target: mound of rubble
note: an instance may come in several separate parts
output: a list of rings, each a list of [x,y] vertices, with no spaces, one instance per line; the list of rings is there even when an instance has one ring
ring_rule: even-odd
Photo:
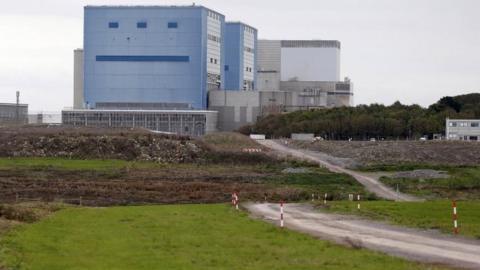
[[[173,163],[194,162],[201,159],[206,150],[195,141],[185,137],[155,134],[141,130],[111,131],[101,130],[52,128],[48,129],[36,128],[31,129],[25,128],[0,130],[0,156],[7,157],[52,157],[82,159],[117,159],[147,161],[155,161],[165,163]]]

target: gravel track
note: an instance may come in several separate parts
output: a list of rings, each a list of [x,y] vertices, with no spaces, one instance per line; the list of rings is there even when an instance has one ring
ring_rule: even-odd
[[[315,210],[311,205],[301,204],[286,204],[284,211],[285,226],[290,229],[300,231],[318,237],[356,248],[366,248],[420,262],[444,264],[449,266],[472,269],[480,269],[480,241],[472,240],[444,235],[437,232],[415,230],[362,219],[356,217],[322,213]],[[255,204],[251,203],[243,205],[254,216],[268,221],[275,224],[279,224],[280,209],[278,204]]]
[[[272,149],[276,151],[281,155],[289,155],[297,158],[315,162],[333,172],[347,174],[355,178],[360,183],[365,186],[366,189],[380,197],[386,199],[398,201],[421,201],[421,200],[413,196],[397,192],[391,189],[379,181],[374,177],[344,168],[338,165],[334,165],[325,159],[323,154],[308,150],[290,148],[275,141],[271,140],[259,140],[257,142],[264,146]]]

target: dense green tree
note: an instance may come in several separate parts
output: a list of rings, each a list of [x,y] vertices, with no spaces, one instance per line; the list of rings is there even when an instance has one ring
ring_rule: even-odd
[[[346,107],[327,109],[321,109],[272,115],[261,118],[256,124],[239,129],[243,133],[260,133],[275,137],[288,137],[292,133],[314,133],[319,136],[329,139],[345,140],[350,138],[366,140],[370,138],[385,139],[412,139],[427,135],[431,136],[437,133],[444,133],[446,118],[463,118],[467,119],[480,118],[480,93],[476,93],[453,97],[444,97],[434,104],[427,108],[416,105],[404,105],[397,101],[390,106],[386,106],[381,104],[361,105],[354,107]]]

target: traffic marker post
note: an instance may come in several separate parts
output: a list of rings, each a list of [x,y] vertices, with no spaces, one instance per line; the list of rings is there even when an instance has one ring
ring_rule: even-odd
[[[233,206],[237,209],[235,210],[239,210],[238,202],[239,200],[238,196],[236,192],[235,191],[232,195],[232,206]]]
[[[239,199],[237,193],[235,193],[235,206],[236,210],[239,210],[239,204],[238,206],[239,202]]]
[[[280,227],[283,228],[284,226],[284,203],[282,200],[280,203]]]
[[[457,208],[456,201],[454,201],[452,202],[453,212],[453,216],[454,230],[454,234],[458,234],[458,223]]]
[[[315,198],[315,196],[313,192],[312,194],[312,202],[314,202]]]
[[[361,208],[360,203],[361,197],[358,193],[357,197],[357,201],[358,201],[357,205],[357,209],[360,210]]]
[[[324,198],[324,205],[328,204],[327,203],[327,199],[328,195],[329,194],[325,193]]]

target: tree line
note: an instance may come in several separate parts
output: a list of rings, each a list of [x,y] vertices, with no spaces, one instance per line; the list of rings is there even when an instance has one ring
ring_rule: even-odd
[[[343,107],[327,109],[320,109],[280,114],[269,115],[260,119],[253,125],[242,127],[239,131],[245,134],[257,133],[276,138],[283,137],[289,137],[291,133],[313,133],[326,139],[339,140],[353,139],[358,140],[366,140],[371,138],[382,139],[416,139],[423,136],[431,137],[435,134],[445,134],[445,118],[470,119],[480,119],[480,93],[471,94],[453,97],[445,97],[427,108],[416,105],[404,105],[397,101],[389,106],[379,104],[361,105],[354,107]]]

